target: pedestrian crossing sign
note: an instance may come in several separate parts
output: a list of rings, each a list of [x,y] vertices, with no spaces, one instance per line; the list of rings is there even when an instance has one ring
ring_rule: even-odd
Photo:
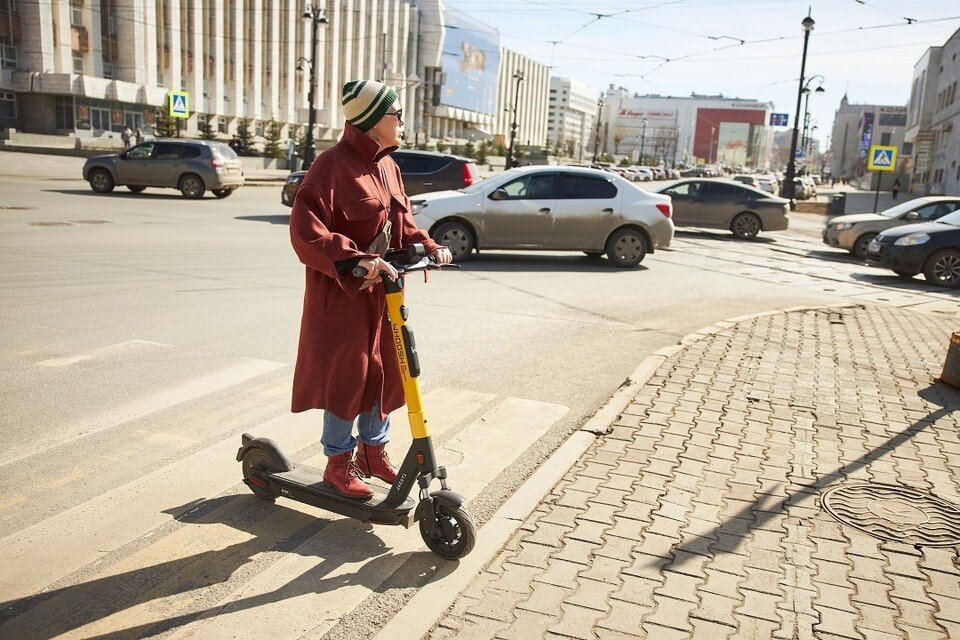
[[[892,146],[872,145],[869,151],[867,170],[878,171],[894,171],[896,167],[897,153],[897,146]]]
[[[186,91],[170,91],[169,96],[169,113],[171,117],[178,118],[189,118],[189,93]]]

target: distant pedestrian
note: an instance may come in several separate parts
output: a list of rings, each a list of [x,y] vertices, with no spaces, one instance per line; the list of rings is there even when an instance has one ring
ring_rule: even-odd
[[[242,144],[241,141],[237,135],[233,135],[231,139],[228,144],[229,147],[234,150],[235,153],[240,154]]]
[[[893,184],[892,189],[892,197],[895,201],[898,197],[899,190],[901,185],[900,184],[899,178],[896,178]]]
[[[123,144],[125,150],[129,149],[131,145],[130,143],[132,134],[133,133],[129,126],[125,126],[121,133],[121,140]]]
[[[143,134],[142,129],[138,127],[135,132],[135,144],[138,145],[142,144],[144,138]]]

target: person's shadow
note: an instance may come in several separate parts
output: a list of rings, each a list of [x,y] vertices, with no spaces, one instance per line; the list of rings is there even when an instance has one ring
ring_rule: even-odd
[[[176,519],[188,525],[226,525],[250,534],[248,539],[227,546],[41,593],[18,600],[0,603],[0,637],[27,640],[53,638],[145,603],[159,602],[226,583],[238,572],[264,570],[250,566],[256,558],[261,565],[264,552],[276,551],[287,553],[321,548],[319,564],[279,588],[199,609],[174,606],[179,615],[136,626],[84,637],[116,640],[148,637],[193,622],[256,607],[309,593],[322,593],[353,585],[363,585],[374,591],[385,577],[417,553],[392,554],[370,525],[347,519],[332,520],[319,518],[247,495],[215,498],[170,510],[165,513],[184,513]],[[356,573],[332,576],[341,565],[367,561]],[[303,545],[322,531],[331,538],[323,544]]]

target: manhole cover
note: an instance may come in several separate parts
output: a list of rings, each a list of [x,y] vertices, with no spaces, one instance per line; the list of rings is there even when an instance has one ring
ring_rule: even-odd
[[[855,484],[837,487],[827,492],[823,498],[823,506],[837,520],[878,538],[915,545],[940,547],[960,545],[960,507],[928,493],[902,486],[879,484]]]

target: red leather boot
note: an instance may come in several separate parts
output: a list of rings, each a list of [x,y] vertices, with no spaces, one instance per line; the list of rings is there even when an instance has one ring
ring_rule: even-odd
[[[379,446],[366,444],[360,440],[357,452],[357,465],[363,476],[368,478],[372,476],[391,484],[395,482],[397,478],[397,471],[392,465],[383,445]]]
[[[364,499],[370,498],[374,493],[371,487],[362,480],[362,475],[353,456],[354,451],[352,450],[336,456],[329,456],[326,468],[324,472],[324,481],[334,488],[337,492],[346,497]]]

